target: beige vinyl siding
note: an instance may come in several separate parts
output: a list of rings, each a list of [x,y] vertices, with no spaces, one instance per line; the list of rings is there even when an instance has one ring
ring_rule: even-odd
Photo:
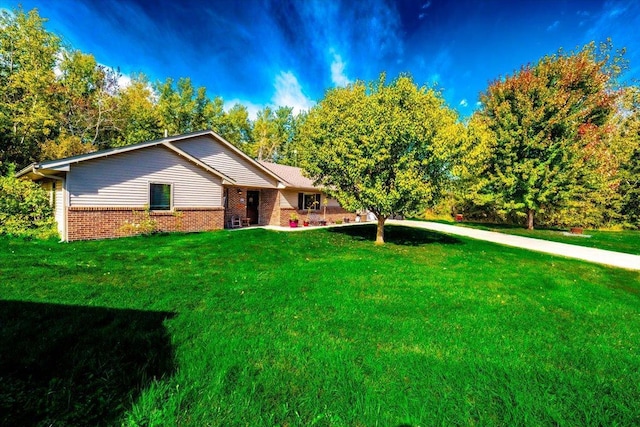
[[[300,192],[309,194],[315,192],[304,190],[281,190],[280,207],[283,208],[298,208],[298,195]],[[327,198],[326,194],[321,194],[321,206],[317,209],[321,210],[324,205],[324,200],[327,199],[328,201],[327,207],[340,207],[339,203],[335,199],[331,198]]]
[[[292,190],[282,190],[280,200],[280,208],[297,208],[298,202],[298,191]]]
[[[141,207],[149,204],[149,183],[165,183],[172,184],[173,208],[190,207],[213,207],[222,205],[222,180],[163,146],[155,146],[116,155],[104,157],[71,165],[71,169],[67,176],[67,186],[71,206],[98,206]]]
[[[207,164],[216,170],[233,179],[238,186],[266,188],[277,188],[277,180],[266,174],[246,159],[216,141],[210,137],[206,136],[180,141],[173,142],[175,146]]]
[[[57,230],[61,238],[64,238],[65,217],[64,216],[65,211],[64,198],[64,192],[63,188],[64,182],[63,180],[51,180],[48,179],[41,181],[42,188],[46,191],[49,196],[49,203],[54,208],[53,213],[57,226]],[[53,190],[55,185],[55,191]]]
[[[54,214],[57,225],[57,229],[61,239],[65,239],[65,233],[66,221],[65,214],[66,206],[65,208],[64,185],[65,181],[55,181],[55,192],[54,196],[55,204],[55,209]]]

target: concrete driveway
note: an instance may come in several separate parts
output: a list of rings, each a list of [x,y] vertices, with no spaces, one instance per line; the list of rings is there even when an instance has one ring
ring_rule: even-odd
[[[640,256],[606,250],[592,248],[525,237],[511,235],[495,232],[431,222],[404,220],[388,220],[387,224],[406,226],[419,228],[486,241],[541,252],[567,257],[610,266],[640,271]]]

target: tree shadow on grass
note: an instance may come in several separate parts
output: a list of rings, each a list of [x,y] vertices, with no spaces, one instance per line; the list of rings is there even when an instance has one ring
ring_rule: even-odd
[[[409,246],[420,246],[430,244],[464,244],[461,240],[448,235],[428,230],[411,227],[385,225],[385,243]],[[376,224],[365,224],[352,226],[329,228],[331,232],[342,234],[349,236],[355,240],[370,241],[374,242],[376,238],[376,232],[377,228]]]
[[[173,317],[173,313],[86,307],[12,301],[0,301],[0,425],[30,426],[39,425],[111,425],[116,423],[153,379],[171,376],[174,372],[174,354],[169,335],[163,324],[164,320]]]

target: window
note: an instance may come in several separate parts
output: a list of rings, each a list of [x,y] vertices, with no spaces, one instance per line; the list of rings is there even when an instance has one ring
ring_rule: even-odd
[[[56,191],[57,187],[56,185],[56,181],[52,181],[52,189],[50,199],[50,205],[54,211],[55,213],[56,207]]]
[[[298,193],[298,209],[302,210],[311,208],[313,210],[319,210],[320,208],[321,195],[318,193]]]
[[[149,205],[151,210],[171,210],[171,184],[150,183],[150,201]]]

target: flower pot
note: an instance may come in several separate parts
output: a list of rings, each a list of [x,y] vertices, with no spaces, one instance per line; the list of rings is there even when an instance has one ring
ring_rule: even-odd
[[[327,221],[325,220],[320,220],[319,223],[321,226],[325,226],[327,225]]]
[[[305,227],[309,226],[310,222],[309,224],[309,221],[304,221],[303,224]]]
[[[298,220],[289,220],[289,225],[291,228],[295,228],[298,227]]]

